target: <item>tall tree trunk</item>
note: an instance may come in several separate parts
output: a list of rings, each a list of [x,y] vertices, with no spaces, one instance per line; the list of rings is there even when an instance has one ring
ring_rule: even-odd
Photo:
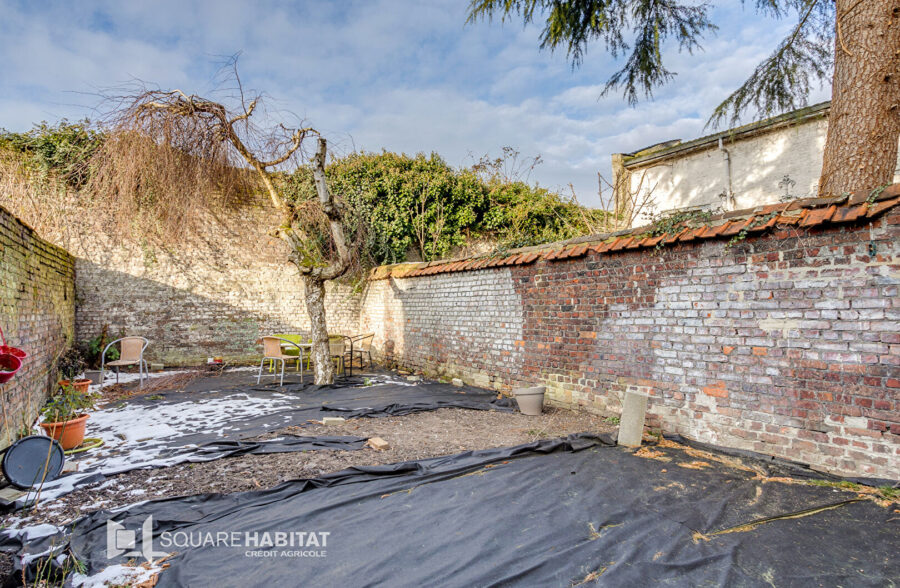
[[[874,188],[892,182],[896,167],[900,134],[900,0],[837,0],[836,9],[835,71],[819,195],[824,196]]]
[[[331,360],[326,322],[325,297],[325,285],[323,280],[317,276],[311,275],[304,275],[305,298],[307,310],[310,320],[310,332],[312,340],[311,358],[314,369],[314,383],[318,385],[324,385],[333,383],[334,377],[334,365]]]

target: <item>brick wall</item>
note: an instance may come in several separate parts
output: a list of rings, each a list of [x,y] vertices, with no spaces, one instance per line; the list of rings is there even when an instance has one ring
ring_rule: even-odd
[[[269,235],[278,217],[266,198],[234,210],[219,210],[214,214],[197,211],[187,236],[180,240],[120,238],[109,228],[113,220],[79,209],[73,195],[61,199],[52,210],[32,204],[44,197],[40,192],[31,194],[32,198],[23,198],[21,193],[32,188],[27,184],[11,187],[0,184],[0,204],[37,228],[45,239],[65,248],[76,257],[76,340],[82,342],[97,336],[106,325],[111,336],[132,335],[145,336],[152,341],[147,351],[149,359],[169,365],[195,365],[210,356],[222,356],[230,361],[257,362],[262,348],[254,342],[264,334],[308,330],[302,283],[296,268],[288,263],[285,243]],[[333,332],[352,333],[357,331],[359,298],[350,286],[328,284],[326,300],[328,326]]]
[[[363,303],[362,322],[378,335],[375,346],[391,348],[398,363],[500,389],[540,383],[546,385],[552,402],[606,414],[618,414],[624,391],[632,387],[651,392],[649,425],[702,441],[784,457],[837,473],[892,478],[900,475],[900,212],[870,223],[783,230],[726,247],[726,240],[694,242],[651,249],[600,254],[592,251],[578,258],[371,282]]]
[[[473,383],[485,387],[500,385],[501,379],[496,375],[502,372],[511,377],[522,370],[521,354],[516,353],[516,344],[522,340],[522,301],[513,284],[509,270],[479,271],[406,280],[378,280],[370,283],[365,294],[360,332],[375,332],[374,346],[383,358],[386,350],[405,365],[430,374],[463,375]],[[484,366],[493,366],[491,371],[484,370]]]
[[[24,350],[29,354],[22,368],[12,380],[0,386],[3,413],[0,447],[4,447],[17,437],[17,431],[30,427],[56,379],[54,368],[55,360],[72,341],[74,326],[75,287],[74,260],[68,252],[39,238],[33,230],[18,220],[4,209],[0,207],[0,323],[9,344]]]

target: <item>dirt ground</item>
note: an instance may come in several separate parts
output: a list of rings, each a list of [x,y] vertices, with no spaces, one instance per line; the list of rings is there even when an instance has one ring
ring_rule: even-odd
[[[92,511],[113,508],[144,500],[204,493],[227,493],[268,488],[288,480],[315,477],[354,466],[386,464],[452,454],[464,451],[509,446],[581,432],[605,433],[616,428],[596,415],[548,407],[543,415],[535,417],[512,413],[458,409],[444,409],[398,417],[353,419],[339,425],[313,425],[301,428],[291,427],[267,435],[295,434],[307,436],[346,435],[365,437],[380,437],[390,444],[389,450],[378,451],[368,448],[357,451],[340,451],[324,450],[224,458],[209,462],[127,472],[97,484],[81,488],[52,502],[29,511],[10,514],[0,518],[0,525],[26,526],[41,523],[59,525],[70,522]]]

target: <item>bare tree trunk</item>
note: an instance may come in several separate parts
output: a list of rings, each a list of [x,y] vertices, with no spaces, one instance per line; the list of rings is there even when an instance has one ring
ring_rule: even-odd
[[[819,194],[824,196],[874,188],[892,182],[897,161],[900,132],[900,0],[837,0],[835,63],[832,98]]]
[[[314,368],[314,383],[318,385],[332,384],[334,379],[334,365],[331,361],[326,320],[325,297],[325,285],[322,279],[314,275],[304,275],[304,279],[306,307],[310,320],[310,332],[312,340],[311,358]]]

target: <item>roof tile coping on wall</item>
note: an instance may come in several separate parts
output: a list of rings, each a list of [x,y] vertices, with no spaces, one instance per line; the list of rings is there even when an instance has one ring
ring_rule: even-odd
[[[427,262],[410,262],[373,268],[369,280],[415,277],[488,268],[530,264],[540,260],[554,261],[581,257],[592,251],[596,253],[609,254],[697,240],[733,238],[745,229],[747,233],[759,233],[780,225],[799,225],[802,229],[827,224],[847,223],[874,218],[900,205],[900,184],[893,184],[885,188],[832,197],[802,199],[730,212],[713,216],[700,226],[687,221],[674,226],[670,232],[654,234],[652,225],[605,234],[583,236],[563,241],[473,257]]]

